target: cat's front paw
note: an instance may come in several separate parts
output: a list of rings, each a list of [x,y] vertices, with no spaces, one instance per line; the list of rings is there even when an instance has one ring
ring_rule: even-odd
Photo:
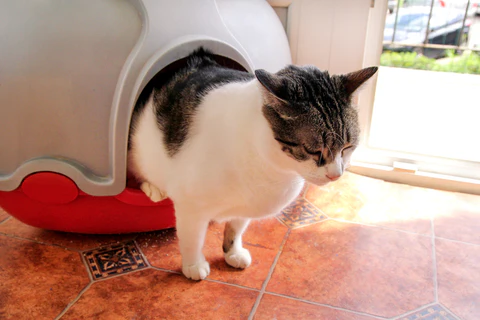
[[[225,254],[225,261],[231,266],[235,268],[238,268],[243,269],[248,267],[251,263],[251,256],[248,250],[244,248],[242,248],[235,250],[232,248],[230,251]]]
[[[190,279],[195,280],[200,280],[204,279],[209,275],[210,271],[210,267],[208,262],[206,261],[202,261],[192,265],[183,265],[182,267],[182,271],[185,276]]]
[[[154,202],[159,202],[167,198],[167,194],[164,192],[160,191],[157,187],[153,185],[148,182],[143,182],[140,187],[141,190]]]

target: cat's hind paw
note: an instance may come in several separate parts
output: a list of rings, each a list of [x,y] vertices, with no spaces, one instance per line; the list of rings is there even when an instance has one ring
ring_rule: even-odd
[[[246,268],[250,265],[252,260],[250,254],[248,250],[244,248],[242,248],[235,250],[232,248],[230,251],[225,254],[225,261],[231,266],[235,268],[239,268],[242,269]]]
[[[183,265],[182,267],[182,271],[185,276],[190,279],[195,280],[200,280],[204,279],[209,275],[210,271],[210,267],[208,262],[206,261],[202,261],[192,265]]]
[[[160,191],[157,187],[152,184],[148,182],[144,182],[140,185],[140,189],[154,202],[159,202],[167,198],[167,194],[164,192]]]

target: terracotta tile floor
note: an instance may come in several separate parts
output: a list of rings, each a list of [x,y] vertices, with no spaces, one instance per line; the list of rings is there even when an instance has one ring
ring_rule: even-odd
[[[222,250],[223,224],[210,224],[204,252],[211,265],[211,273],[207,280],[199,282],[188,281],[180,273],[180,258],[175,230],[168,230],[139,234],[100,236],[79,235],[45,231],[24,225],[0,209],[0,319],[243,319],[336,319],[475,320],[480,320],[480,197],[419,188],[395,184],[347,173],[341,180],[326,187],[308,187],[296,201],[276,217],[252,223],[244,236],[244,244],[252,254],[252,265],[244,271],[235,270],[224,263]]]

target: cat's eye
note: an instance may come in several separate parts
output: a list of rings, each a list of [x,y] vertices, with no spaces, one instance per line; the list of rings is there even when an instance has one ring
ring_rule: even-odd
[[[349,146],[344,147],[341,152],[342,158],[344,154],[344,153],[346,150],[350,150],[354,148],[354,147],[353,145],[349,145]]]
[[[297,147],[300,145],[298,144],[293,142],[287,141],[277,138],[275,138],[275,140],[287,146],[293,147]]]
[[[322,151],[310,151],[306,148],[304,148],[306,152],[307,153],[311,155],[322,155]]]
[[[323,155],[322,151],[315,151],[317,152],[310,151],[306,148],[304,146],[305,151],[309,154],[314,156],[314,159],[316,163],[320,166],[321,166],[327,163]]]

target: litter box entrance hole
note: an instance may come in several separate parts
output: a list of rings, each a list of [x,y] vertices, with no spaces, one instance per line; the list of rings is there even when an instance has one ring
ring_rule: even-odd
[[[159,88],[163,86],[178,70],[186,66],[187,60],[189,58],[183,58],[173,62],[165,67],[156,74],[148,83],[142,91],[138,99],[137,103],[146,101],[149,97],[151,92],[154,87]],[[222,66],[232,69],[247,72],[245,68],[235,61],[229,58],[219,55],[215,55],[215,61]]]
[[[162,87],[177,71],[186,66],[188,58],[182,58],[171,63],[158,72],[147,84],[142,91],[136,103],[132,116],[137,112],[138,112],[142,109],[138,107],[146,103],[153,89]],[[247,72],[247,71],[242,65],[235,61],[229,58],[222,56],[218,55],[214,55],[215,61],[222,66],[232,69]],[[127,166],[127,187],[136,189],[140,189],[138,183],[131,173]],[[129,140],[129,145],[128,149],[130,149],[130,137]]]

